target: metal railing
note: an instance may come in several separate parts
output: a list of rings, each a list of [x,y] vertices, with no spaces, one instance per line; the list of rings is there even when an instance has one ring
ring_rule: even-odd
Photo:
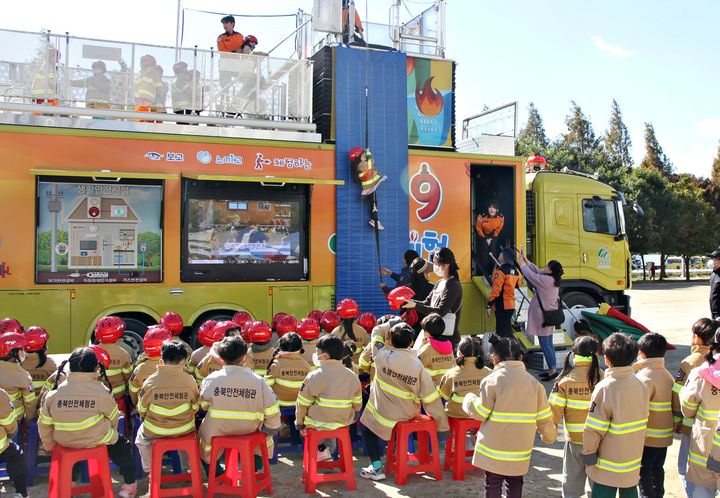
[[[246,119],[310,123],[312,115],[312,61],[281,59],[258,54],[220,53],[214,50],[189,49],[73,37],[66,35],[0,30],[0,101],[22,103],[40,103],[73,107],[133,111],[180,113],[216,117],[241,116]]]

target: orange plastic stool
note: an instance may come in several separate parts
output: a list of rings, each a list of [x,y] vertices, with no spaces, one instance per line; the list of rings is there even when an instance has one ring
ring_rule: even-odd
[[[104,444],[93,448],[71,449],[57,445],[53,448],[49,478],[48,497],[53,498],[66,498],[89,493],[94,498],[114,498],[107,448]],[[89,485],[73,486],[73,466],[78,462],[88,461]]]
[[[407,421],[397,423],[394,428],[387,449],[386,475],[395,472],[395,484],[402,485],[407,483],[408,475],[423,472],[430,472],[434,474],[437,481],[442,480],[439,446],[435,422],[430,416],[417,414],[414,418]],[[408,439],[412,433],[417,433],[416,453],[411,455],[408,451]],[[411,462],[416,464],[410,466]]]
[[[481,422],[474,419],[464,419],[448,417],[450,428],[450,436],[446,439],[445,446],[445,457],[443,470],[453,469],[453,480],[463,481],[465,478],[465,471],[477,468],[467,461],[467,457],[473,457],[474,450],[466,450],[465,447],[466,436],[469,431],[475,433],[480,429]]]
[[[316,430],[308,428],[304,442],[303,465],[303,473],[302,480],[305,484],[305,492],[309,494],[315,493],[316,485],[320,483],[339,481],[346,481],[348,490],[357,490],[352,453],[352,443],[348,426],[333,430]],[[317,462],[317,445],[324,439],[337,439],[338,445],[339,461]],[[317,469],[331,469],[339,467],[340,473],[318,474]]]
[[[245,435],[229,436],[216,436],[212,438],[207,495],[208,498],[212,498],[216,494],[227,494],[246,497],[255,497],[262,489],[267,489],[268,494],[272,494],[272,484],[266,439],[266,435],[260,431]],[[254,460],[254,449],[260,447],[263,468],[263,472],[256,472]],[[217,462],[223,451],[225,455],[225,472],[221,476],[216,476]],[[238,459],[241,467],[238,472]],[[238,485],[239,481],[242,481],[242,485]]]
[[[196,432],[192,432],[182,436],[167,438],[158,438],[152,441],[152,459],[150,475],[150,497],[185,496],[201,497],[203,493],[202,470]],[[172,451],[183,451],[187,452],[190,473],[185,473],[166,475],[162,474],[164,454]],[[179,482],[189,483],[189,486],[163,489],[161,484]]]

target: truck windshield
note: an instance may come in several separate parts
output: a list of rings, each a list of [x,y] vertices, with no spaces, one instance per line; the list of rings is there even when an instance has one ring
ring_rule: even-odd
[[[616,202],[609,200],[604,200],[596,197],[589,199],[584,199],[582,203],[583,221],[583,229],[588,232],[616,235],[619,233],[618,228],[618,218],[616,208]]]

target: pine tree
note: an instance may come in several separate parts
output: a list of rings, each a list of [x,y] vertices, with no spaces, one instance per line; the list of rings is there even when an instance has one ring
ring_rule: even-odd
[[[521,156],[529,156],[539,154],[544,155],[549,143],[544,127],[542,117],[532,101],[528,106],[528,119],[526,124],[522,129],[518,137],[516,144],[516,155]]]
[[[587,173],[595,173],[601,165],[606,163],[607,159],[601,142],[596,136],[589,118],[585,116],[577,102],[571,101],[571,109],[565,120],[568,130],[559,140],[552,144],[552,167],[563,167]]]
[[[585,156],[594,152],[599,143],[589,119],[585,116],[580,107],[575,101],[571,101],[571,113],[566,117],[565,122],[568,128],[568,132],[563,137],[564,141],[580,155]]]
[[[665,154],[657,139],[653,124],[645,122],[645,155],[640,165],[640,168],[653,169],[661,173],[663,176],[668,177],[673,173],[673,166]]]
[[[717,154],[713,161],[712,165],[711,176],[711,182],[716,186],[720,186],[720,144],[719,142]]]
[[[611,108],[611,115],[608,129],[604,137],[605,148],[609,159],[613,166],[622,168],[626,170],[633,166],[633,162],[630,151],[632,145],[628,130],[622,119],[622,115],[617,101],[613,98]]]

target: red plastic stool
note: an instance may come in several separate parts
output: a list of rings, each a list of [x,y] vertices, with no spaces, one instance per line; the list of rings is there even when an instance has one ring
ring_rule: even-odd
[[[150,497],[185,496],[201,497],[203,493],[202,471],[197,436],[195,431],[182,436],[167,438],[158,438],[152,441],[152,459],[150,475]],[[172,451],[183,451],[187,452],[190,472],[168,475],[162,474],[164,454]],[[179,482],[190,483],[184,487],[162,488],[162,484]]]
[[[423,472],[433,472],[437,481],[442,480],[439,446],[435,422],[431,417],[418,414],[413,419],[397,423],[394,428],[387,449],[386,475],[395,471],[395,483],[399,485],[406,485],[408,475]],[[410,454],[408,450],[408,439],[412,433],[417,433],[416,454]],[[410,465],[411,461],[417,465]]]
[[[450,428],[450,436],[446,439],[445,446],[445,457],[443,470],[453,469],[453,480],[463,481],[465,478],[465,471],[477,468],[467,461],[467,458],[473,456],[474,450],[465,450],[465,443],[468,432],[476,433],[480,429],[481,422],[474,419],[464,419],[448,417]]]
[[[315,493],[316,485],[320,483],[339,481],[346,481],[348,490],[357,490],[352,453],[352,443],[348,426],[333,430],[321,430],[307,429],[304,443],[303,464],[303,475],[302,480],[305,484],[305,492],[309,494]],[[317,462],[317,446],[324,439],[338,439],[339,461]],[[317,469],[332,469],[339,468],[340,473],[318,474]]]
[[[71,449],[57,445],[53,448],[49,478],[48,497],[53,498],[66,498],[89,493],[94,498],[114,498],[107,448],[104,444],[93,448]],[[73,468],[75,463],[88,461],[89,484],[80,486],[73,486]]]
[[[264,489],[268,489],[268,494],[272,494],[272,484],[266,439],[266,435],[260,431],[245,435],[229,436],[216,436],[212,438],[207,495],[208,498],[212,498],[216,494],[228,494],[247,497],[254,497]],[[254,460],[254,449],[260,446],[263,468],[263,472],[256,472]],[[225,455],[225,471],[221,476],[216,476],[217,462],[223,451]],[[238,472],[238,459],[241,467]],[[242,485],[238,485],[239,481],[242,481]]]

